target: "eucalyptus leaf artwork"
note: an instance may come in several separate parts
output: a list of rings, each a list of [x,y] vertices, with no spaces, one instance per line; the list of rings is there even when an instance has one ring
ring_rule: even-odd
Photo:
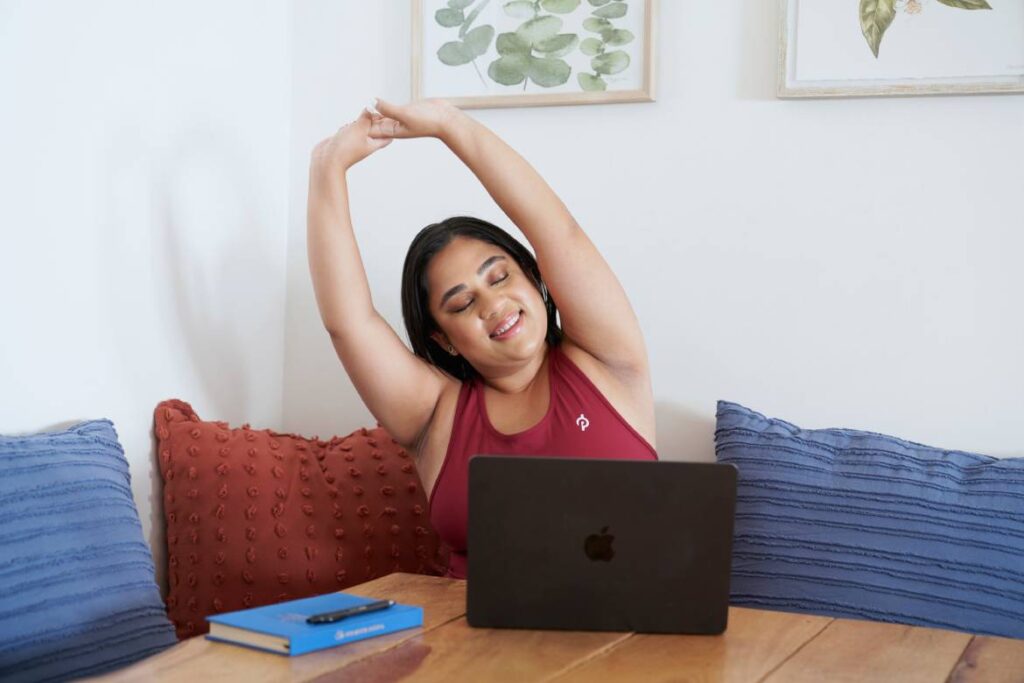
[[[437,24],[448,29],[458,27],[458,40],[446,42],[437,52],[438,59],[445,65],[455,67],[466,64],[472,64],[479,76],[479,69],[475,60],[486,53],[496,32],[493,26],[483,25],[470,30],[473,23],[484,8],[492,0],[483,0],[466,16],[465,11],[475,0],[448,0],[447,7],[437,10],[434,17]]]
[[[502,17],[512,23],[508,30],[498,33],[493,24],[474,25],[483,9],[493,0],[447,0],[447,5],[435,11],[433,19],[438,26],[456,33],[436,51],[436,58],[444,66],[453,69],[473,68],[483,86],[519,87],[524,93],[530,85],[544,89],[566,85],[573,77],[573,67],[567,59],[573,54],[584,55],[590,71],[579,70],[575,77],[575,83],[581,91],[605,91],[608,87],[607,77],[624,72],[631,64],[629,53],[619,48],[636,40],[632,32],[614,23],[629,13],[629,0],[500,0]],[[566,29],[566,20],[573,19],[571,26],[578,26],[583,14],[582,28],[588,35],[582,39],[579,33]],[[486,69],[480,68],[486,59]]]
[[[591,4],[598,8],[592,12],[593,16],[585,20],[583,25],[586,30],[597,34],[600,38],[588,37],[580,45],[581,52],[592,57],[590,64],[595,73],[578,73],[577,80],[584,91],[604,91],[608,86],[602,76],[618,73],[626,69],[630,63],[629,55],[625,51],[607,49],[629,44],[636,37],[628,30],[614,27],[613,20],[624,17],[628,9],[625,2],[611,2],[607,0],[587,0]]]
[[[899,11],[912,15],[921,13],[923,8],[922,0],[860,0],[859,13],[860,23],[862,32],[872,52],[877,60],[882,37],[892,23]],[[992,9],[987,0],[934,0],[949,7],[968,10]]]

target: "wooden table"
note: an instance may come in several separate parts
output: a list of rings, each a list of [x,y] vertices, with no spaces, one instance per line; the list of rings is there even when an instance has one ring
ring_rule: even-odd
[[[728,630],[721,636],[650,635],[623,633],[473,629],[465,621],[465,582],[410,574],[394,574],[346,590],[351,593],[423,606],[425,618],[423,627],[290,658],[195,637],[153,657],[101,679],[115,681],[181,681],[185,683],[338,680],[366,682],[401,681],[546,681],[571,682],[612,681],[865,681],[995,683],[1024,681],[1024,640],[979,636],[943,630],[730,607]]]

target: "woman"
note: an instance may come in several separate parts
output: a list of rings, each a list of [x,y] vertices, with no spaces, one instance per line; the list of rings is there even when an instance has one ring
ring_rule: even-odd
[[[430,497],[432,523],[452,551],[449,577],[466,578],[467,459],[478,453],[655,459],[655,418],[648,361],[640,326],[621,286],[603,258],[553,191],[528,163],[487,128],[444,100],[428,100],[400,106],[378,100],[378,114],[366,111],[313,149],[308,200],[308,255],[319,310],[340,359],[368,409],[399,443],[416,455],[420,478]],[[526,236],[537,257],[494,225],[473,218],[455,217],[423,229],[409,249],[403,275],[403,310],[412,353],[374,308],[349,217],[346,177],[347,169],[397,139],[437,137],[472,170],[499,206]]]

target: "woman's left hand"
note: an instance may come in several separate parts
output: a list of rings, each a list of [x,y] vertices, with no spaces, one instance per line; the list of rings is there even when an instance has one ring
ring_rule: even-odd
[[[370,138],[411,138],[430,137],[441,138],[449,126],[462,111],[444,99],[430,99],[414,102],[404,105],[397,105],[378,99],[376,106],[381,116],[374,115],[369,134]]]

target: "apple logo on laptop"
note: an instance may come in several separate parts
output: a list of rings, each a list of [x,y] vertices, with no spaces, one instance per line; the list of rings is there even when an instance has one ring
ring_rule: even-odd
[[[611,561],[614,556],[614,551],[612,547],[612,543],[615,537],[608,533],[609,527],[602,528],[600,534],[591,534],[585,539],[584,548],[585,553],[590,560],[595,561]]]

